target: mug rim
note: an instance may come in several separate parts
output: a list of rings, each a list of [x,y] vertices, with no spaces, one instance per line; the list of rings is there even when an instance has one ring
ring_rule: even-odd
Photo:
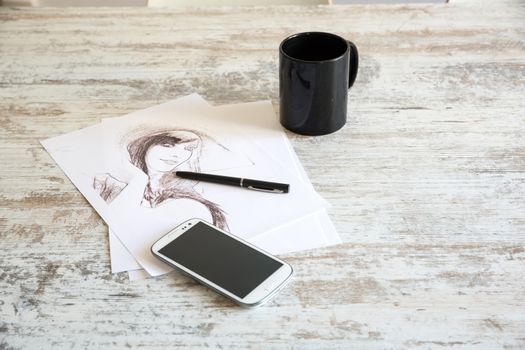
[[[281,41],[279,48],[280,53],[287,58],[298,62],[309,63],[316,63],[331,62],[339,60],[343,57],[349,52],[349,48],[348,41],[339,35],[327,32],[317,31],[310,31],[306,32],[301,32],[290,35]],[[346,50],[340,55],[336,57],[323,60],[307,60],[291,56],[283,51],[283,45],[292,39],[299,37],[305,37],[311,35],[319,35],[319,34],[332,37],[340,40],[346,44]]]

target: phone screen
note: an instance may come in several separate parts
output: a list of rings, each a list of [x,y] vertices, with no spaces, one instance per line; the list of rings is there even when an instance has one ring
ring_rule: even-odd
[[[242,299],[283,265],[279,262],[204,223],[199,222],[158,251],[163,255],[178,263],[227,290]]]

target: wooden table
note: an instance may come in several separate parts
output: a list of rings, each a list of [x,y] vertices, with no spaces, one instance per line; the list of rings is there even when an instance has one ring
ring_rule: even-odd
[[[385,5],[334,7],[286,7],[171,9],[112,8],[108,9],[0,9],[0,201],[0,349],[163,348],[257,348],[384,349],[429,348],[524,349],[525,341],[525,2],[507,0],[426,5]],[[176,274],[129,283],[127,274],[110,275],[107,227],[39,144],[40,140],[94,124],[104,117],[114,117],[197,91],[215,105],[269,99],[278,107],[278,43],[289,34],[307,30],[332,31],[354,41],[361,51],[361,69],[350,95],[348,125],[335,134],[318,138],[288,134],[316,189],[334,206],[328,211],[345,244],[286,256],[298,271],[294,283],[267,306],[253,310],[240,309],[221,297]]]

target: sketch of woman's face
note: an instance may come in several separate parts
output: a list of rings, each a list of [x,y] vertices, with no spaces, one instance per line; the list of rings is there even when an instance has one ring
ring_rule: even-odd
[[[193,154],[193,150],[197,147],[197,140],[191,140],[180,143],[174,143],[168,142],[150,147],[145,156],[145,162],[149,173],[153,171],[158,172],[170,172],[186,161],[190,159]]]

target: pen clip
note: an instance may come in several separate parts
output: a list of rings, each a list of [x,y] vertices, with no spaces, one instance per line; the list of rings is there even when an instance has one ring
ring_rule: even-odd
[[[253,190],[264,192],[273,193],[284,193],[284,191],[277,189],[273,188],[269,188],[257,187],[251,185],[246,187],[246,188]]]

